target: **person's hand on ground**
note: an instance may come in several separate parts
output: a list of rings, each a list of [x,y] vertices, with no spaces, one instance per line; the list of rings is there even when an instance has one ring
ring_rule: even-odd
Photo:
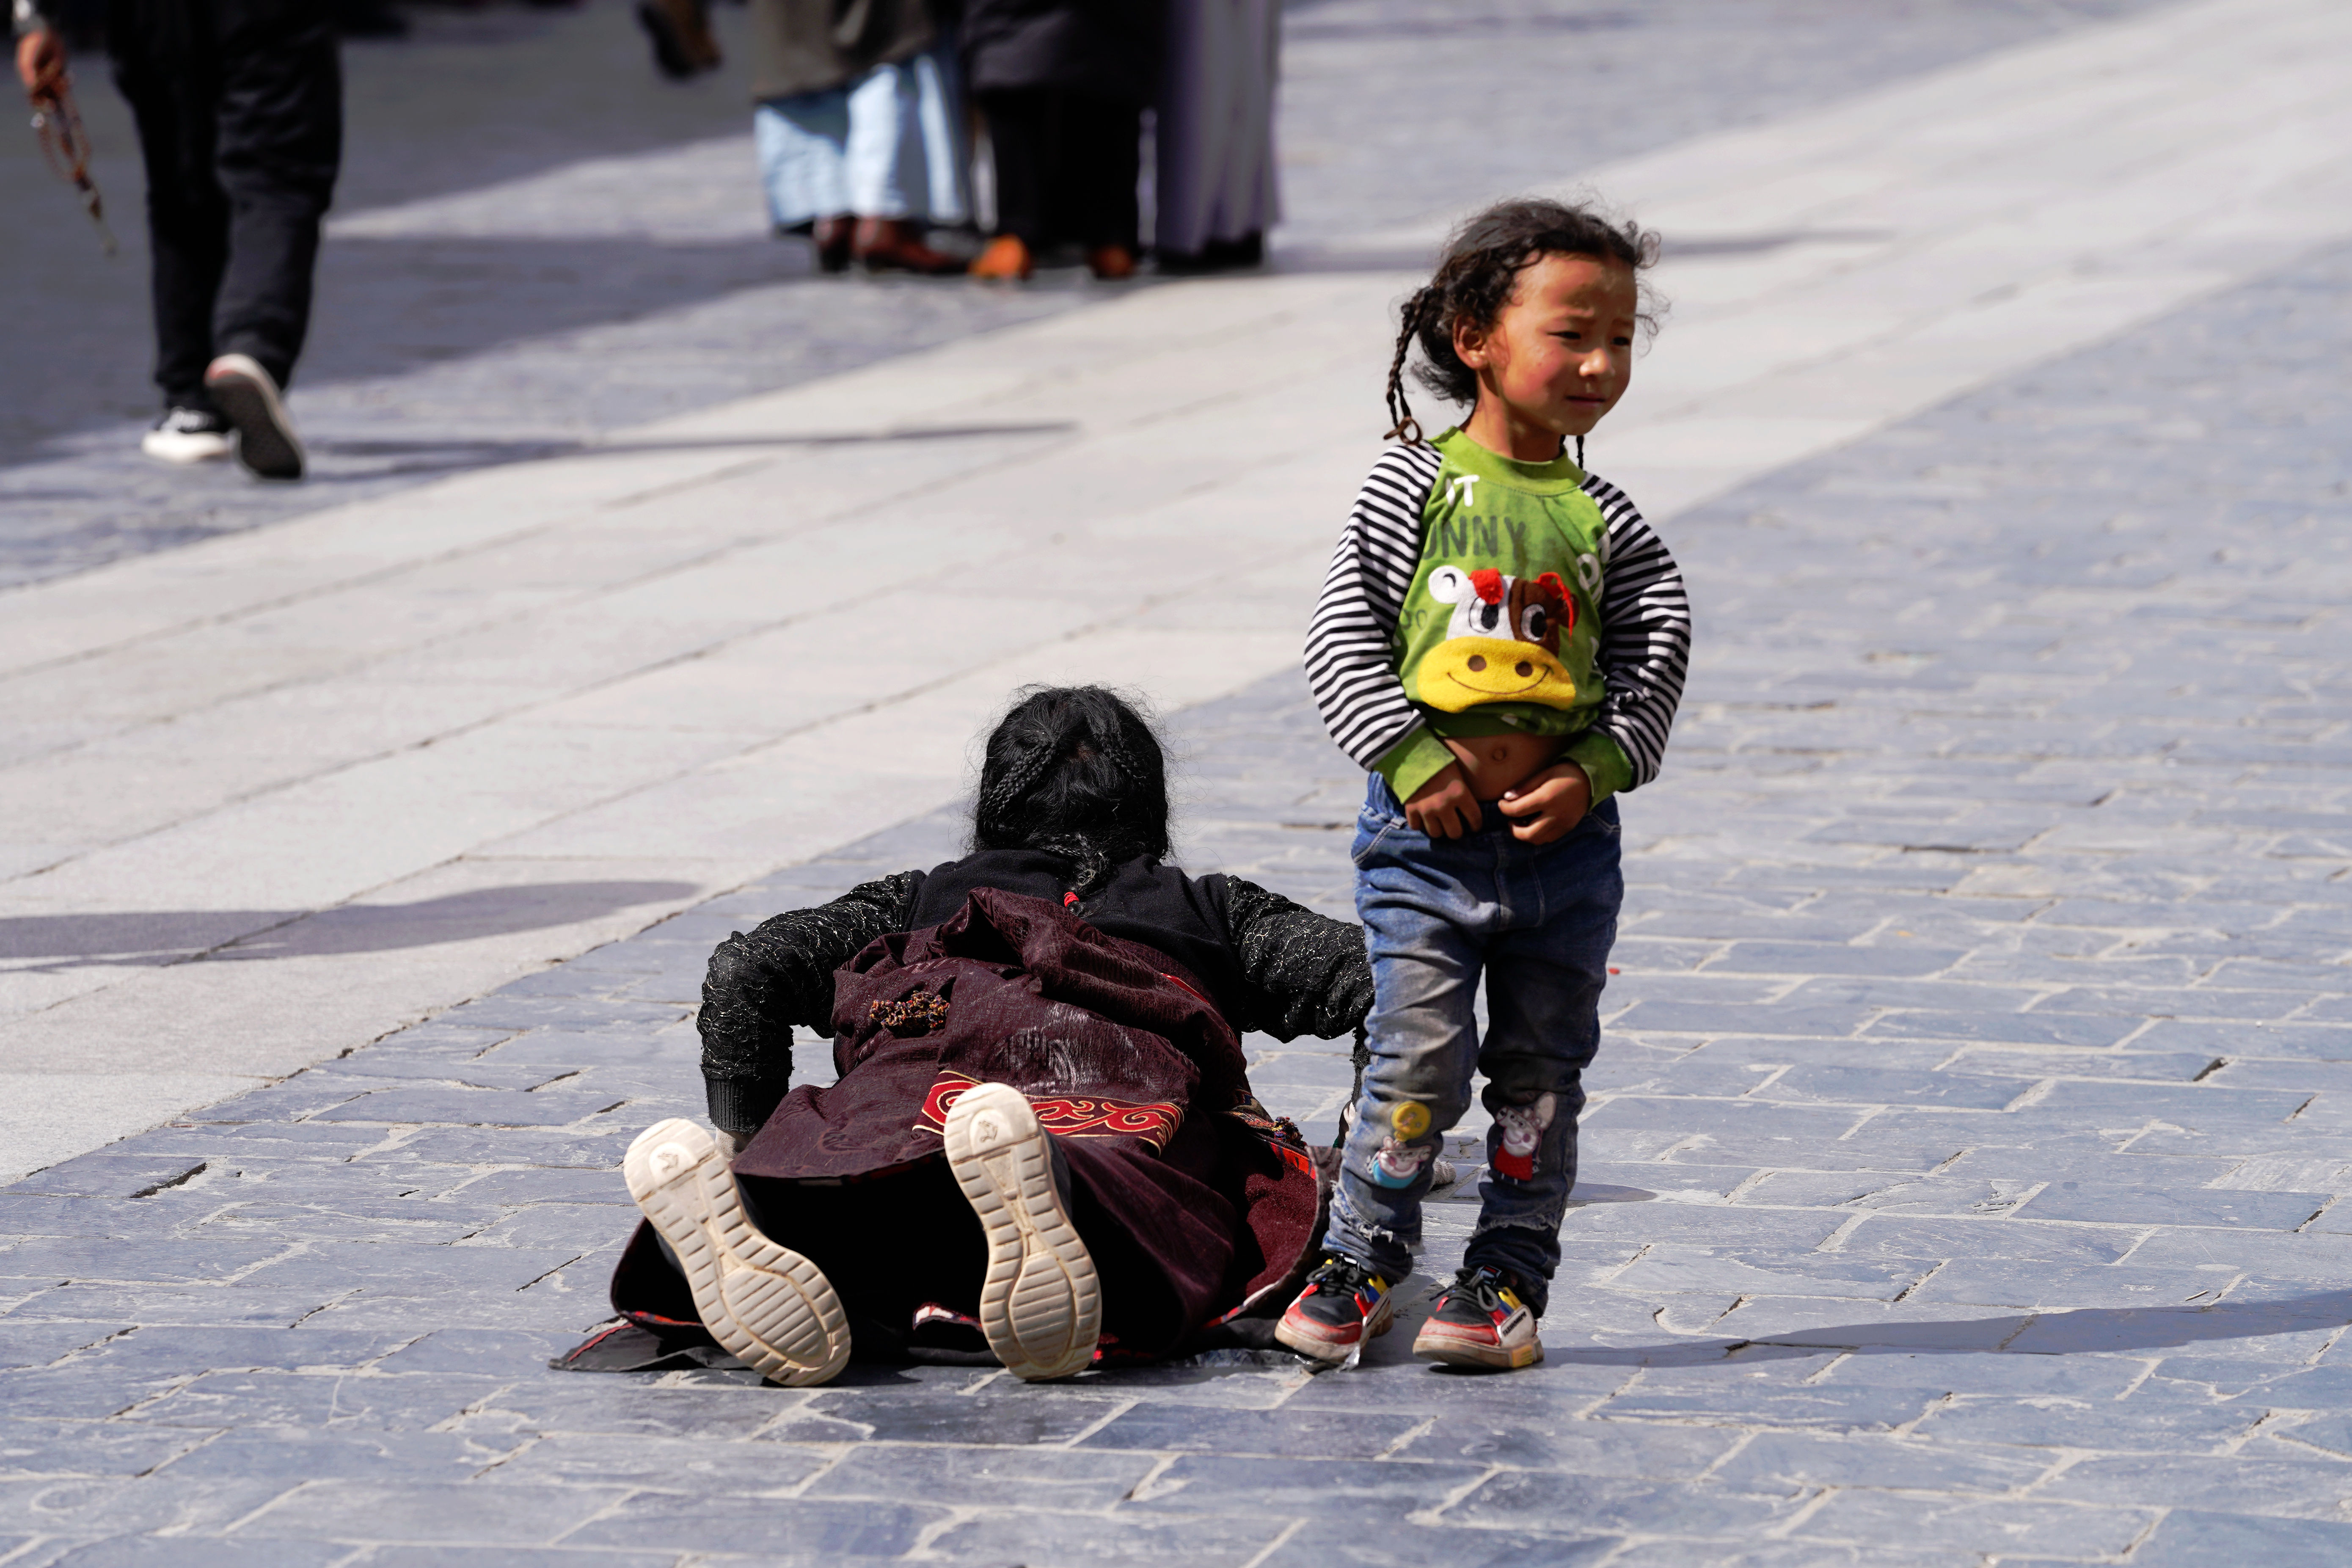
[[[1582,766],[1571,761],[1556,763],[1506,792],[1496,804],[1510,821],[1514,837],[1531,845],[1547,844],[1566,836],[1580,823],[1591,805],[1591,782]]]
[[[21,81],[28,95],[37,104],[54,96],[64,80],[68,61],[67,48],[59,33],[54,27],[38,27],[16,39],[16,63]]]
[[[1481,826],[1482,811],[1459,763],[1450,763],[1423,784],[1404,804],[1405,819],[1412,827],[1433,838],[1457,837]]]

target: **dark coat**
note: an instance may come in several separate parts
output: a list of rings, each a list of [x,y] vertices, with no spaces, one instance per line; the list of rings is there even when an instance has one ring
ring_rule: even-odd
[[[1139,105],[1150,102],[1158,78],[1162,16],[1160,0],[967,0],[961,37],[968,86],[973,92],[1021,89],[1055,89]]]
[[[877,65],[905,61],[932,46],[940,36],[932,6],[924,0],[750,0],[749,16],[751,89],[754,101],[842,88]]]
[[[833,1180],[866,1174],[938,1152],[945,1111],[960,1084],[1002,1081],[1066,1110],[1087,1136],[1133,1136],[1163,1150],[1185,1121],[1228,1112],[1250,1100],[1245,1063],[1236,1037],[1207,996],[1204,984],[1156,950],[1110,936],[1045,900],[976,888],[941,925],[880,938],[857,955],[835,978],[834,1085],[793,1089],[736,1163],[738,1173],[793,1180]],[[938,1017],[902,1018],[904,1003],[917,995],[943,998]],[[1049,1131],[1069,1131],[1055,1114],[1044,1117]]]
[[[792,1083],[794,1026],[834,1035],[835,973],[877,937],[937,925],[953,915],[972,889],[986,887],[1060,903],[1087,876],[1071,858],[1043,849],[986,850],[933,868],[877,878],[824,905],[779,914],[719,943],[710,957],[699,1019],[709,1118],[723,1130],[749,1136],[765,1124]],[[1203,984],[1212,1001],[1235,1033],[1260,1032],[1286,1041],[1303,1034],[1330,1038],[1351,1034],[1370,1008],[1373,988],[1360,927],[1319,915],[1244,879],[1221,875],[1190,878],[1175,868],[1139,858],[1090,882],[1075,910],[1097,930],[1161,952]]]

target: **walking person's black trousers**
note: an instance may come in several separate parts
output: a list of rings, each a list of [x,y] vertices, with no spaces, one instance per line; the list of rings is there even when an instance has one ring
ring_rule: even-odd
[[[307,331],[320,224],[340,167],[342,85],[328,0],[110,0],[108,34],[118,85],[134,110],[147,176],[152,303],[158,348],[155,378],[170,405],[205,408],[204,372],[215,354],[242,352],[255,359],[283,386],[289,380]]]

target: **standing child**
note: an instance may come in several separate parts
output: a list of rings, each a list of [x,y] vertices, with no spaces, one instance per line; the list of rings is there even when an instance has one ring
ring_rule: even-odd
[[[1413,1350],[1454,1364],[1510,1368],[1532,1364],[1575,1167],[1581,1073],[1599,1045],[1598,1007],[1622,893],[1616,795],[1655,776],[1685,676],[1690,617],[1678,567],[1625,496],[1580,467],[1583,437],[1626,392],[1633,338],[1645,321],[1637,274],[1655,258],[1653,237],[1580,206],[1531,200],[1501,203],[1469,221],[1453,238],[1433,279],[1406,303],[1387,392],[1400,445],[1377,461],[1350,514],[1309,630],[1305,666],[1334,740],[1372,774],[1351,855],[1375,984],[1368,1065],[1349,1124],[1320,1266],[1280,1323],[1281,1342],[1315,1359],[1339,1363],[1391,1324],[1391,1286],[1410,1270],[1433,1159],[1467,1107],[1475,1070],[1492,1119],[1479,1218],[1458,1276],[1440,1297]],[[1473,409],[1465,424],[1424,442],[1403,398],[1402,370],[1417,342],[1426,386]],[[1490,1022],[1482,1041],[1472,1006],[1484,971]]]

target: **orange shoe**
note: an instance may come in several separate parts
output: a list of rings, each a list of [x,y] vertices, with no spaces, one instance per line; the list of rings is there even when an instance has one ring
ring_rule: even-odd
[[[992,240],[968,268],[969,275],[976,279],[997,280],[1027,280],[1034,275],[1034,264],[1029,249],[1016,235],[1002,235]]]
[[[1088,252],[1087,264],[1095,279],[1109,281],[1122,280],[1131,278],[1138,268],[1134,254],[1124,246],[1111,245],[1096,247]]]

